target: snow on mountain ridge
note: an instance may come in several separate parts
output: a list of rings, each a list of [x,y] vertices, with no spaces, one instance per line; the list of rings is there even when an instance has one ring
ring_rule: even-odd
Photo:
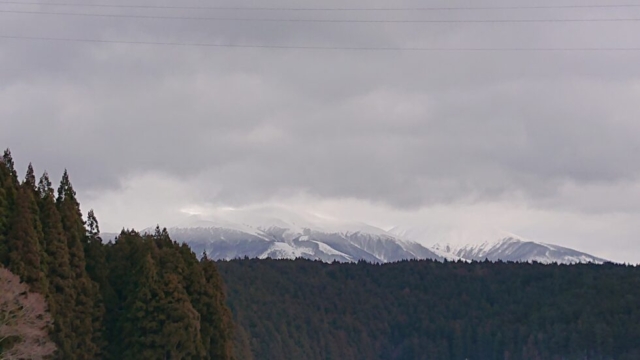
[[[294,247],[290,244],[279,242],[273,242],[267,251],[257,257],[263,259],[269,258],[278,259],[294,259],[300,257],[304,257],[304,255],[311,255],[312,252],[303,247],[299,248]]]
[[[529,240],[509,232],[493,228],[475,228],[471,227],[463,230],[447,228],[408,228],[396,227],[388,231],[406,239],[424,244],[433,244],[428,248],[437,253],[453,255],[469,261],[482,261],[486,259],[493,261],[501,260],[506,261],[516,261],[550,263],[603,263],[607,260],[571,249],[560,246]]]
[[[220,215],[212,216],[210,220],[202,216],[192,216],[188,222],[168,229],[169,233],[175,240],[189,244],[197,254],[205,250],[211,259],[232,259],[237,257],[276,258],[292,259],[302,257],[314,260],[348,262],[363,260],[380,263],[408,259],[429,259],[442,260],[446,258],[420,245],[393,235],[384,230],[364,223],[350,222],[304,213],[295,213],[285,209],[279,208],[276,215],[281,215],[287,220],[277,219],[269,209],[258,208],[250,209],[220,211]]]
[[[493,242],[487,242],[480,244],[457,245],[453,246],[435,244],[432,249],[443,251],[470,260],[474,260],[481,261],[487,259],[493,261],[501,260],[506,261],[519,261],[549,263],[563,263],[567,264],[578,263],[603,263],[607,260],[599,258],[571,249],[539,242],[529,241],[524,241],[520,239],[509,237]]]
[[[473,254],[474,257],[482,257],[487,255],[508,243],[519,243],[524,241],[513,237],[506,237],[504,238],[499,238],[493,241],[485,241],[481,243],[462,244],[454,243],[446,243],[442,244],[438,243],[434,244],[430,248],[461,256],[460,254]]]
[[[189,244],[197,254],[205,250],[211,259],[231,259],[239,257],[262,258],[266,257],[291,259],[302,257],[314,260],[348,262],[361,260],[384,263],[410,259],[428,259],[456,261],[482,261],[486,259],[494,261],[527,261],[568,263],[587,262],[602,263],[606,260],[560,246],[531,241],[511,233],[497,229],[486,228],[482,229],[410,228],[395,227],[387,231],[361,222],[349,222],[324,216],[276,207],[256,207],[245,209],[223,209],[207,216],[192,216],[183,224],[167,229],[174,240]]]

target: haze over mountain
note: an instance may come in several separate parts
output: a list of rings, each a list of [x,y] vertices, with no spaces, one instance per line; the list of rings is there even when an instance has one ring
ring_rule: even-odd
[[[211,259],[232,259],[240,257],[261,258],[292,259],[300,257],[328,262],[354,262],[362,259],[371,262],[392,262],[407,259],[458,259],[454,256],[442,255],[417,243],[399,238],[377,227],[358,222],[350,222],[309,213],[295,212],[283,207],[257,207],[249,209],[220,211],[213,217],[192,216],[184,222],[169,228],[169,232],[175,240],[187,243],[199,254],[205,251]]]
[[[162,1],[162,9],[114,0],[109,9],[71,0],[68,5],[31,1],[2,4],[0,39],[0,144],[15,151],[17,168],[22,174],[31,160],[37,171],[49,170],[52,178],[59,178],[65,168],[72,172],[83,207],[95,209],[105,231],[169,224],[182,209],[282,204],[359,220],[381,227],[459,221],[463,226],[477,221],[533,239],[584,250],[620,262],[640,263],[640,186],[639,135],[640,38],[634,35],[640,14],[638,6],[618,6],[608,1],[563,1],[581,6],[558,6],[555,1],[492,1],[412,0],[386,1],[334,0],[299,2],[279,0],[216,1],[216,6],[230,9],[206,10],[208,1]],[[215,17],[206,21],[194,17]]]
[[[54,360],[221,359],[261,360],[541,359],[640,360],[640,165],[640,35],[640,1],[358,0],[128,1],[0,0],[0,149],[10,148],[0,161],[0,264],[45,298],[54,323],[48,330],[60,353]],[[248,356],[228,352],[236,336],[253,349]],[[9,347],[17,347],[20,339],[0,337],[0,360]]]
[[[472,261],[492,260],[552,263],[603,263],[607,260],[565,247],[528,240],[514,234],[494,229],[479,228],[462,230],[410,227],[394,227],[388,231],[362,222],[354,222],[273,206],[264,206],[242,209],[225,209],[209,215],[193,215],[168,230],[173,239],[189,244],[197,254],[207,253],[210,258],[218,260],[228,260],[242,257],[285,259],[305,258],[327,262],[356,262],[360,260],[382,263],[411,259],[457,260]]]

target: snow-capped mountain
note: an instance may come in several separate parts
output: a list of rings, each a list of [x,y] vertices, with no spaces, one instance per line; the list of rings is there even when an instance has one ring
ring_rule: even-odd
[[[481,261],[487,259],[491,261],[498,261],[496,260],[509,261],[571,264],[573,263],[596,263],[600,264],[607,261],[585,253],[571,249],[555,245],[523,240],[511,237],[507,237],[494,242],[486,242],[479,244],[470,244],[463,246],[435,244],[432,248],[447,253],[455,255],[468,260],[476,260]]]
[[[440,254],[430,250],[420,244],[397,237],[379,228],[361,223],[343,221],[305,213],[290,211],[286,209],[269,207],[238,210],[226,210],[204,217],[195,215],[179,226],[168,228],[169,233],[174,240],[187,243],[198,255],[205,251],[211,259],[229,259],[245,257],[259,258],[293,259],[298,257],[329,262],[355,262],[361,260],[380,263],[412,259],[454,260],[458,258],[449,254]]]
[[[493,261],[510,261],[571,264],[576,263],[603,263],[608,261],[597,257],[565,247],[528,240],[507,232],[492,229],[488,230],[435,232],[434,230],[413,228],[403,228],[397,227],[389,231],[395,235],[412,241],[429,242],[436,242],[428,248],[437,253],[454,255],[466,260],[482,261],[486,259]]]
[[[396,227],[387,231],[364,223],[350,222],[278,207],[256,207],[237,210],[233,209],[220,210],[205,216],[192,216],[176,226],[167,229],[174,240],[188,244],[197,255],[206,252],[208,257],[217,260],[226,260],[245,257],[257,258],[292,259],[300,257],[328,262],[356,262],[360,260],[381,263],[412,259],[426,259],[456,261],[498,261],[507,261],[553,263],[603,263],[607,260],[565,247],[527,240],[511,233],[492,229],[464,229]],[[103,234],[105,241],[116,236]],[[152,232],[152,228],[143,231]]]

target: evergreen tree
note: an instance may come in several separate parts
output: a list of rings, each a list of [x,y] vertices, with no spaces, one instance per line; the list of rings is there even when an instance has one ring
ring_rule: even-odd
[[[15,186],[19,185],[18,184],[18,177],[17,173],[15,169],[15,164],[10,150],[6,148],[3,155],[2,162],[8,171],[9,179],[13,184]]]
[[[31,163],[29,163],[27,171],[25,177],[24,181],[24,185],[34,190],[35,192],[37,184],[36,183],[36,179],[34,169]]]
[[[201,260],[201,266],[206,283],[206,285],[201,289],[198,297],[199,301],[196,305],[202,319],[201,329],[202,339],[210,359],[232,359],[234,351],[233,346],[233,327],[231,314],[226,305],[226,300],[222,280],[213,261],[209,260],[205,252]]]
[[[105,299],[113,299],[115,296],[108,280],[108,269],[105,248],[100,237],[100,231],[98,221],[92,209],[87,214],[86,228],[86,232],[83,243],[86,263],[86,269],[87,273],[93,282],[98,285],[99,293],[94,302],[93,335],[94,335],[93,342],[98,346],[100,354],[106,350],[106,338],[103,334],[103,318],[105,310]]]
[[[8,265],[8,250],[6,242],[6,237],[9,229],[10,213],[9,205],[5,188],[5,184],[9,178],[9,173],[8,168],[4,165],[4,160],[0,160],[0,264]]]
[[[40,214],[45,243],[45,247],[49,285],[49,306],[54,319],[54,329],[51,337],[58,346],[58,359],[76,359],[74,346],[75,338],[72,319],[75,315],[75,305],[74,276],[70,264],[69,253],[60,215],[55,203],[54,191],[46,171],[41,178],[38,185]]]
[[[54,190],[52,186],[52,183],[47,172],[45,171],[41,177],[38,183],[37,189],[39,196],[41,199],[48,198],[54,199]]]
[[[11,217],[15,210],[15,205],[18,189],[18,180],[13,159],[8,148],[0,160],[0,264],[8,264],[8,250],[6,242],[9,229],[9,224]]]
[[[75,305],[71,322],[75,338],[75,347],[74,352],[77,359],[94,359],[99,350],[99,346],[94,343],[96,337],[94,333],[96,321],[101,322],[102,310],[93,306],[100,297],[97,284],[93,282],[87,273],[83,242],[85,235],[85,229],[79,204],[76,198],[76,194],[71,184],[67,171],[65,169],[58,191],[56,203],[61,219],[69,255],[69,263],[72,273],[75,298]]]
[[[187,293],[181,283],[180,275],[173,273],[165,273],[162,277],[162,295],[160,298],[158,310],[155,315],[159,318],[161,331],[160,335],[163,345],[163,353],[161,358],[166,359],[202,359],[204,350],[200,334],[200,315],[193,307]]]
[[[119,326],[121,331],[119,338],[121,347],[120,352],[123,360],[148,359],[165,359],[161,335],[161,325],[158,317],[162,293],[159,288],[157,269],[151,255],[147,253],[134,274],[135,278],[135,292],[130,293],[124,305],[123,314]]]
[[[108,281],[113,291],[113,297],[105,297],[106,316],[104,323],[105,328],[103,331],[108,347],[106,359],[121,359],[126,346],[125,342],[134,340],[126,338],[133,332],[132,328],[135,324],[130,323],[135,320],[128,320],[125,316],[131,313],[131,298],[138,293],[140,274],[156,273],[151,264],[147,263],[145,272],[140,270],[148,254],[148,250],[143,250],[144,246],[139,235],[134,231],[127,231],[123,230],[113,244],[108,244],[105,249],[108,271]]]
[[[173,359],[181,353],[180,358],[194,358],[201,359],[205,358],[205,348],[202,342],[200,330],[200,315],[194,307],[197,300],[196,292],[206,285],[201,269],[195,256],[187,246],[181,246],[171,239],[166,228],[161,229],[157,225],[152,240],[159,250],[157,260],[162,276],[162,290],[165,298],[162,306],[167,312],[172,314],[163,325],[163,338],[170,339],[167,350]],[[180,327],[190,334],[182,337],[178,332]]]
[[[9,265],[9,269],[31,287],[31,290],[42,294],[46,294],[48,286],[47,287],[46,275],[43,271],[44,266],[41,263],[44,257],[44,253],[40,246],[39,240],[39,236],[36,230],[40,228],[39,221],[33,213],[33,209],[31,203],[36,201],[32,198],[31,191],[26,187],[21,187],[19,191],[16,206],[16,210],[11,220],[9,233],[6,242],[8,251]],[[34,224],[37,220],[38,224]]]
[[[21,186],[28,195],[29,210],[31,214],[35,234],[38,240],[38,251],[41,259],[40,264],[42,273],[47,274],[47,262],[45,248],[46,246],[40,218],[40,211],[38,202],[39,196],[34,170],[31,162],[28,166],[27,172],[24,180]]]
[[[99,224],[94,212],[92,208],[88,213],[87,216],[87,220],[85,224],[86,226],[86,230],[88,238],[96,240],[99,240],[100,232]]]

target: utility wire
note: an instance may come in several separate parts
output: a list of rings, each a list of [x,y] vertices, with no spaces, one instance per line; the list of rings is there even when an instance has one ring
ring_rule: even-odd
[[[67,3],[61,2],[55,3],[8,1],[0,1],[0,4],[53,6],[60,7],[83,7],[106,8],[126,8],[149,9],[173,9],[196,10],[223,10],[256,11],[445,11],[468,10],[522,10],[545,9],[584,9],[607,8],[635,8],[640,7],[640,4],[606,4],[584,5],[544,5],[522,6],[499,6],[455,7],[421,7],[399,8],[368,8],[364,7],[342,8],[315,8],[293,7],[249,7],[227,6],[175,6],[153,5],[136,5],[128,4],[124,5],[114,4],[101,4]]]
[[[459,20],[453,19],[417,20],[378,20],[342,19],[306,19],[284,18],[246,18],[224,17],[208,17],[174,16],[140,15],[126,14],[108,14],[64,12],[28,11],[6,10],[0,10],[0,13],[13,14],[45,15],[62,16],[96,17],[111,18],[157,19],[158,20],[183,20],[206,21],[243,22],[274,22],[303,23],[571,23],[594,22],[635,22],[640,21],[640,18],[595,18],[573,19],[463,19]]]
[[[600,48],[590,47],[558,48],[547,47],[515,48],[493,47],[462,47],[452,48],[430,47],[363,47],[341,46],[309,46],[287,45],[231,44],[207,43],[200,43],[140,41],[106,40],[99,39],[79,38],[46,37],[26,36],[0,35],[0,39],[18,40],[84,43],[119,44],[136,45],[152,45],[178,47],[226,48],[267,49],[321,50],[371,51],[403,51],[426,52],[636,52],[640,51],[640,47],[604,47]]]

